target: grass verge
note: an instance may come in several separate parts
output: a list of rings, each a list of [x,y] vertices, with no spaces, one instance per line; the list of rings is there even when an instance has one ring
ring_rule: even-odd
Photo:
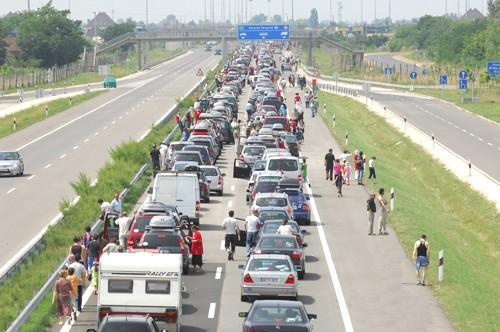
[[[0,139],[18,131],[26,128],[49,117],[51,117],[68,109],[83,103],[107,91],[96,91],[96,92],[74,96],[73,95],[71,105],[68,98],[60,99],[47,103],[48,109],[48,116],[45,115],[45,104],[38,105],[22,111],[11,114],[1,118],[0,127]],[[15,117],[17,126],[16,131],[13,130],[13,121]]]
[[[394,187],[397,193],[396,210],[389,215],[389,221],[399,238],[408,255],[410,257],[414,242],[423,233],[427,234],[431,245],[431,265],[428,272],[429,279],[433,292],[455,326],[460,331],[498,331],[498,324],[500,320],[498,276],[500,275],[500,265],[498,261],[500,250],[500,216],[493,205],[464,183],[460,181],[418,146],[396,131],[380,117],[370,112],[361,104],[349,98],[320,92],[320,103],[328,104],[327,113],[320,112],[323,119],[338,142],[343,143],[343,135],[348,130],[350,140],[348,150],[361,149],[368,155],[377,157],[377,181],[366,180],[370,190],[374,191],[381,187],[387,188]],[[437,280],[437,254],[440,249],[444,249],[446,259],[445,272],[445,281],[439,284]],[[336,128],[332,128],[331,119],[335,113],[337,121]]]

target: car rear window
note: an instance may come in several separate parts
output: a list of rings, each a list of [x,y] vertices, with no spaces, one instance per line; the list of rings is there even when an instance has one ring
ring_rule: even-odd
[[[278,187],[279,182],[275,181],[271,182],[259,181],[255,187],[254,191],[257,193],[270,193],[275,192],[277,185]]]
[[[199,156],[195,154],[178,154],[174,157],[175,161],[192,161],[199,162]]]
[[[277,118],[267,117],[264,122],[266,124],[274,124],[278,123],[283,125],[283,127],[286,127],[287,121],[287,119],[285,118]]]
[[[287,213],[283,211],[263,211],[261,210],[259,215],[259,219],[262,221],[271,220],[279,220],[288,219],[289,217]]]
[[[265,150],[265,148],[264,147],[246,146],[245,147],[243,151],[243,154],[247,155],[254,156],[262,155]]]
[[[136,217],[133,229],[136,230],[136,229],[141,232],[144,232],[145,229],[149,224],[152,218],[152,216],[143,216],[141,217]]]
[[[128,321],[126,322],[112,322],[107,324],[102,328],[102,332],[150,332],[150,329],[146,322],[142,323],[136,322],[132,322]]]
[[[293,249],[298,248],[298,244],[296,240],[293,238],[273,237],[269,237],[271,238],[263,238],[259,246],[261,248],[280,248]]]
[[[142,242],[142,248],[152,248],[167,247],[178,248],[180,247],[179,242],[180,240],[178,234],[174,233],[153,232],[155,233],[146,233]]]
[[[249,264],[248,271],[263,272],[267,271],[271,272],[291,272],[291,267],[288,261],[283,259],[252,259]]]
[[[273,171],[281,170],[284,171],[298,171],[298,164],[297,160],[291,159],[273,159],[269,161],[268,170]]]
[[[0,152],[0,160],[17,160],[19,158],[17,153],[15,152]]]
[[[282,223],[274,222],[266,222],[263,227],[262,230],[263,234],[275,234],[277,230]],[[298,233],[299,233],[299,228],[297,224],[291,222],[287,223]]]
[[[260,324],[269,324],[273,326],[280,325],[290,325],[299,324],[307,322],[305,314],[300,308],[295,308],[283,306],[258,305],[252,312],[252,314],[249,318],[250,321]]]
[[[216,169],[214,168],[202,168],[202,172],[203,172],[205,176],[218,176],[218,173]]]
[[[258,206],[277,207],[285,207],[289,204],[286,198],[279,198],[265,197],[261,197],[256,200],[256,205]]]

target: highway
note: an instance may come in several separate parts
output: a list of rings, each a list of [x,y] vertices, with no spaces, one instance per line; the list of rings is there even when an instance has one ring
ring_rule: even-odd
[[[324,155],[330,146],[337,154],[340,150],[319,116],[313,119],[307,113],[305,139],[303,153],[308,159],[311,188],[306,189],[312,196],[312,226],[303,226],[307,230],[306,241],[309,245],[306,250],[306,278],[299,281],[299,298],[306,306],[308,312],[317,314],[318,318],[314,323],[316,332],[339,331],[372,331],[396,332],[413,330],[430,331],[453,331],[452,327],[434,298],[430,288],[416,286],[413,266],[391,229],[388,236],[367,236],[366,206],[367,192],[363,186],[345,187],[345,197],[337,198],[331,182],[326,182],[323,177],[323,165]],[[212,198],[210,204],[202,204],[201,230],[204,241],[204,272],[188,274],[184,279],[187,289],[184,299],[182,332],[231,332],[240,331],[242,320],[238,316],[238,312],[248,310],[251,304],[240,302],[240,271],[237,266],[246,262],[244,249],[238,247],[234,261],[227,262],[227,255],[222,246],[224,235],[220,225],[228,210],[233,209],[237,217],[246,217],[249,212],[245,199],[246,180],[232,178],[233,160],[235,156],[234,146],[225,146],[222,156],[217,163],[226,174],[224,196]],[[73,327],[54,327],[52,331],[68,331],[81,332],[95,325],[96,315],[96,296],[91,296],[82,313]],[[247,98],[244,94],[240,99],[240,110],[244,109]],[[295,89],[287,89],[287,99],[291,100]]]
[[[78,179],[80,173],[85,173],[94,180],[97,172],[109,158],[110,149],[122,142],[139,138],[181,98],[201,79],[194,74],[200,66],[206,73],[220,61],[220,57],[197,49],[133,78],[119,83],[119,87],[71,109],[0,140],[0,150],[18,150],[24,158],[25,172],[24,177],[0,177],[0,212],[3,216],[0,249],[0,267],[4,264],[49,223],[58,213],[59,202],[64,198],[71,200],[76,196],[70,184]]]

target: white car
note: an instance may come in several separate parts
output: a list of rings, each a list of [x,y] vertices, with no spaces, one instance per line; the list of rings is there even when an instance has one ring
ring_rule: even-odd
[[[281,208],[286,209],[289,214],[293,216],[293,208],[290,202],[286,193],[257,193],[251,207],[252,212],[254,209],[260,210],[260,208]]]
[[[200,166],[200,168],[205,176],[209,182],[209,190],[217,192],[218,196],[222,196],[223,195],[224,187],[224,179],[225,173],[221,173],[221,172],[218,166],[208,165],[203,165],[205,166]]]
[[[256,161],[261,158],[266,150],[266,146],[262,145],[245,145],[242,150],[242,151],[240,155],[240,160],[242,160],[246,163],[251,166],[253,166]]]
[[[14,151],[0,151],[0,174],[22,176],[24,172],[24,164],[22,159],[18,152]]]

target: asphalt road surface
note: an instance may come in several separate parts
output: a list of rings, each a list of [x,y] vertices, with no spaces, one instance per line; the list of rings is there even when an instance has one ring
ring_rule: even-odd
[[[367,236],[368,228],[365,203],[368,195],[364,186],[349,186],[344,188],[344,198],[337,198],[332,183],[323,178],[323,160],[326,152],[331,146],[337,154],[340,148],[333,140],[328,130],[319,117],[312,119],[307,113],[304,152],[308,159],[311,188],[307,189],[312,197],[313,225],[304,227],[308,232],[305,239],[309,245],[306,250],[306,275],[304,280],[299,281],[299,299],[304,302],[309,313],[316,313],[319,317],[314,323],[316,332],[338,331],[395,332],[416,330],[423,331],[453,331],[452,326],[433,297],[430,287],[417,286],[413,267],[390,228],[388,236]],[[237,217],[246,217],[249,212],[245,199],[246,180],[232,178],[233,160],[236,156],[234,146],[229,145],[224,148],[223,155],[217,163],[226,174],[224,196],[211,198],[211,203],[202,205],[201,231],[204,239],[204,273],[187,275],[185,279],[187,291],[184,301],[183,332],[233,332],[241,330],[242,319],[238,318],[238,312],[248,310],[251,304],[240,302],[240,271],[237,266],[246,262],[244,248],[237,248],[235,261],[228,262],[226,252],[221,247],[224,234],[220,225],[228,210],[233,209]],[[71,331],[81,332],[95,325],[96,315],[96,298],[92,296]],[[242,107],[246,101],[246,95],[239,97]],[[210,306],[215,307],[215,315],[209,316]],[[292,100],[293,91],[287,91],[288,100]],[[218,268],[221,272],[220,279],[216,279]]]
[[[110,91],[87,102],[0,140],[0,150],[18,150],[24,158],[25,172],[24,177],[0,177],[0,212],[2,216],[2,226],[0,248],[0,267],[4,264],[38,233],[59,213],[58,209],[59,203],[63,198],[71,200],[76,196],[70,184],[78,179],[80,173],[84,173],[95,179],[97,172],[109,158],[109,150],[122,142],[139,138],[181,98],[201,79],[195,75],[200,66],[206,73],[220,61],[220,57],[198,50],[179,57],[141,75],[120,84],[118,88]]]
[[[423,68],[414,63],[410,63],[399,60],[394,58],[395,53],[371,53],[364,56],[365,61],[374,61],[378,63],[382,63],[386,66],[383,67],[394,67],[396,72],[402,71],[403,72],[409,71],[410,72],[416,70],[420,75]]]

